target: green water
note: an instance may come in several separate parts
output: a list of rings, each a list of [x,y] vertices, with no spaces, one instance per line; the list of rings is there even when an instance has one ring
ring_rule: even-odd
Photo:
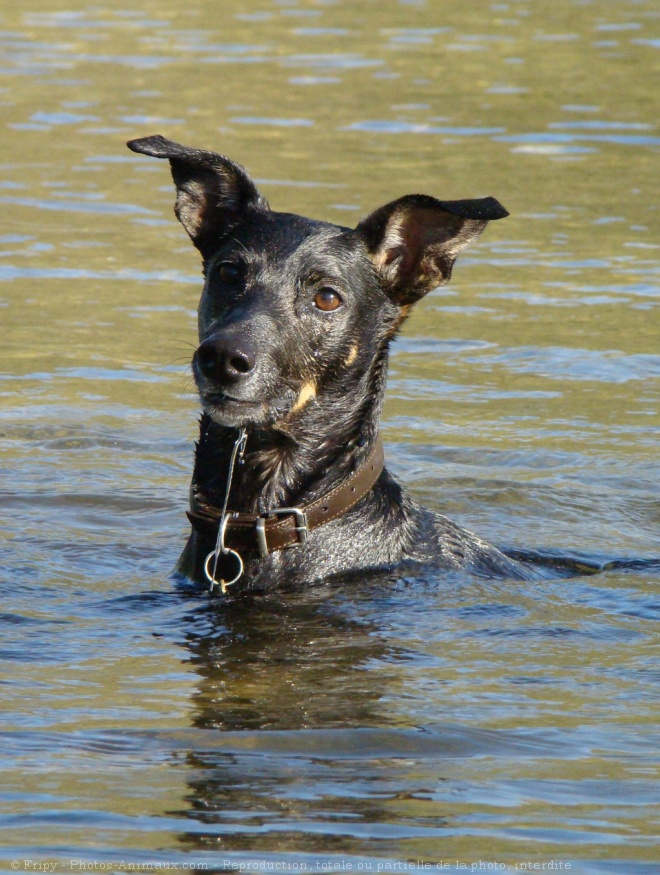
[[[1,10],[0,311],[4,364],[0,378],[2,652],[1,856],[8,871],[29,871],[31,861],[66,871],[126,871],[127,864],[269,871],[445,871],[513,871],[531,863],[591,875],[657,872],[657,571],[619,572],[532,584],[423,576],[319,585],[236,609],[182,589],[168,576],[188,533],[185,514],[198,407],[187,365],[196,344],[195,309],[201,285],[197,255],[172,215],[173,194],[166,165],[128,153],[125,140],[154,133],[226,153],[249,169],[274,207],[347,225],[398,195],[420,191],[446,199],[495,195],[511,211],[458,260],[452,284],[420,302],[394,348],[383,428],[389,465],[416,497],[500,545],[559,552],[599,562],[660,556],[658,196],[658,6],[650,0],[521,0],[493,3],[339,0],[99,4],[6,0]]]

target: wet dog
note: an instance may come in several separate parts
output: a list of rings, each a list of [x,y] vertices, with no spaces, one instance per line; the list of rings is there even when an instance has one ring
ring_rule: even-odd
[[[129,142],[132,151],[169,160],[177,194],[175,212],[202,257],[205,282],[199,307],[199,346],[191,363],[203,410],[190,496],[192,531],[178,567],[189,578],[236,591],[304,582],[359,570],[391,568],[407,561],[495,576],[529,577],[525,566],[447,519],[418,505],[383,467],[379,428],[389,346],[415,302],[450,278],[456,256],[482,232],[488,222],[509,215],[494,197],[446,202],[421,194],[407,195],[378,208],[352,229],[292,214],[272,211],[243,167],[217,153],[181,146],[158,135]]]

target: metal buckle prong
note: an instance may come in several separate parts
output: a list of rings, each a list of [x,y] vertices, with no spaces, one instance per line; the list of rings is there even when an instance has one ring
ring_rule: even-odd
[[[256,525],[257,538],[260,555],[265,559],[269,554],[265,526],[267,517],[272,516],[279,516],[294,515],[296,521],[295,530],[297,537],[297,545],[305,545],[309,532],[307,514],[302,509],[295,507],[291,508],[280,508],[272,510],[265,515],[258,518]]]
[[[265,530],[265,518],[262,516],[257,519],[256,524],[256,532],[259,550],[260,554],[262,558],[267,558],[269,554]]]

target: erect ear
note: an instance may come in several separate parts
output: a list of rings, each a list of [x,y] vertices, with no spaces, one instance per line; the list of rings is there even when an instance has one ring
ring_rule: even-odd
[[[458,254],[482,232],[488,221],[506,217],[508,213],[497,200],[491,197],[473,200],[441,201],[426,195],[408,195],[379,208],[359,223],[356,230],[363,238],[372,261],[388,294],[394,301],[403,305],[412,304],[432,289],[447,282],[450,278],[453,264]]]
[[[175,213],[196,246],[205,258],[211,255],[220,239],[228,233],[241,219],[246,210],[253,208],[268,209],[268,204],[262,197],[244,168],[227,158],[214,152],[195,149],[180,145],[159,135],[129,141],[126,146],[133,151],[158,158],[169,158],[173,178],[177,192]]]

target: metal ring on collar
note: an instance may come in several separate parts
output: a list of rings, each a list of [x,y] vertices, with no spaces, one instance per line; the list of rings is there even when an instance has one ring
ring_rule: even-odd
[[[226,526],[231,514],[224,513],[221,520],[219,528],[216,546],[215,550],[208,554],[204,564],[204,571],[207,578],[211,584],[211,589],[215,585],[219,583],[223,594],[226,592],[226,588],[232,585],[238,581],[244,572],[244,566],[242,558],[238,552],[230,548],[226,547],[224,542]],[[238,561],[238,571],[235,577],[231,580],[227,581],[223,579],[217,581],[214,576],[216,571],[217,561],[221,553],[224,555],[232,554]],[[213,571],[209,572],[209,562],[213,557]]]
[[[244,563],[239,553],[230,548],[225,548],[221,551],[223,555],[232,554],[238,561],[238,573],[230,580],[226,580],[222,579],[218,581],[214,577],[212,571],[209,570],[209,564],[211,560],[216,558],[216,550],[209,553],[204,563],[204,572],[212,587],[219,583],[223,593],[225,593],[227,587],[232,585],[238,581],[243,574],[244,570]]]

